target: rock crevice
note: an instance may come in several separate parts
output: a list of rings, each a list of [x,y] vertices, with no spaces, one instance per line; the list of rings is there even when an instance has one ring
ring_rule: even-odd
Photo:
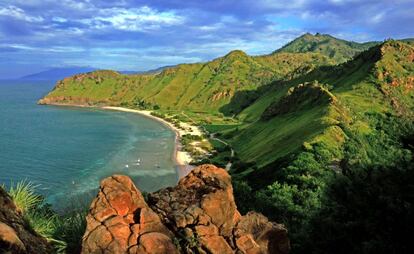
[[[287,232],[283,225],[269,222],[265,216],[252,212],[242,217],[237,209],[234,199],[230,176],[225,170],[211,165],[203,165],[196,168],[187,176],[179,181],[178,186],[170,187],[148,195],[147,203],[142,194],[135,186],[129,177],[117,175],[104,179],[101,183],[100,191],[91,206],[87,219],[87,228],[83,240],[82,253],[149,253],[154,254],[173,253],[202,253],[221,254],[232,253],[243,254],[288,253],[290,248]]]

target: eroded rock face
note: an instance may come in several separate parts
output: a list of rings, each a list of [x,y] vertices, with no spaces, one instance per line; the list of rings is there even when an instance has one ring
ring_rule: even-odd
[[[290,247],[286,229],[281,225],[270,222],[262,215],[252,212],[244,216],[240,215],[234,201],[230,175],[224,170],[211,165],[203,165],[196,168],[187,176],[181,180],[176,187],[164,189],[148,195],[148,204],[128,177],[116,175],[103,180],[99,194],[92,204],[87,219],[87,228],[83,242],[82,253],[172,253],[211,253],[216,254],[236,253],[240,254],[279,253],[283,254],[289,252]]]
[[[92,203],[90,210],[87,216],[87,227],[86,232],[83,238],[82,253],[179,253],[172,241],[174,235],[163,225],[158,215],[149,208],[140,192],[136,188],[129,177],[125,176],[116,175],[102,180],[100,191],[98,195]]]
[[[52,253],[52,248],[44,238],[31,231],[26,225],[23,218],[10,197],[5,190],[0,187],[0,253],[8,253],[15,254],[26,253],[31,254],[46,253]]]

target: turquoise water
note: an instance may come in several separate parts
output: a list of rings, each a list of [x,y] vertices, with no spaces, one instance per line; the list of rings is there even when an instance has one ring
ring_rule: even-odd
[[[36,101],[49,91],[53,86],[53,82],[4,81],[0,81],[0,183],[8,185],[25,179],[36,184],[39,192],[47,197],[47,201],[53,204],[57,208],[70,207],[83,202],[87,203],[95,195],[100,180],[115,173],[129,175],[141,190],[148,191],[153,191],[163,187],[174,185],[177,181],[176,169],[173,161],[174,139],[174,133],[165,126],[155,121],[136,114],[103,110],[71,107],[42,106],[36,105]]]

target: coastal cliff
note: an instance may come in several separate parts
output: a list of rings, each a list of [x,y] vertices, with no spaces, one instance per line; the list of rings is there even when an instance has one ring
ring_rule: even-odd
[[[256,253],[289,253],[290,245],[286,228],[282,225],[271,222],[263,215],[253,212],[241,216],[235,204],[230,176],[225,170],[211,165],[203,165],[196,168],[187,176],[179,181],[177,186],[168,188],[149,194],[146,199],[127,176],[116,175],[106,178],[101,182],[100,191],[91,206],[87,218],[87,228],[83,238],[82,253],[210,253],[214,254],[235,253],[251,254]]]

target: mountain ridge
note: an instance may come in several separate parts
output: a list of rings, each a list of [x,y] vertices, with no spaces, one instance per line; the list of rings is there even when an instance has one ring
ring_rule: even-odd
[[[323,34],[317,33],[314,35],[307,33],[303,35],[290,42],[281,48],[273,52],[272,54],[283,52],[297,53],[310,52],[318,52],[323,54],[335,60],[339,63],[345,62],[359,53],[373,46],[380,44],[380,42],[369,42],[361,43],[339,39],[327,34]]]

